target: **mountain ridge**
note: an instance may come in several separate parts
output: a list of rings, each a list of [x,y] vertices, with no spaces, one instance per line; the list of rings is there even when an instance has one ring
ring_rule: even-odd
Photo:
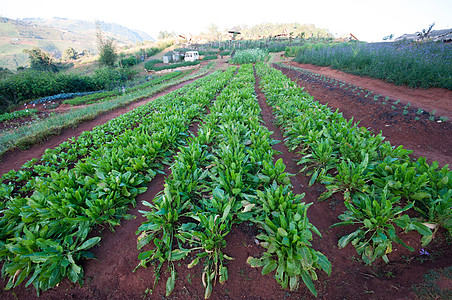
[[[97,49],[96,26],[94,21],[84,21],[60,18],[44,19],[33,18],[15,19],[0,17],[0,67],[7,68],[14,70],[18,67],[28,65],[28,55],[23,52],[24,49],[29,49],[37,47],[53,55],[54,57],[59,58],[66,49],[70,47],[74,48],[78,52],[82,52],[86,50],[92,53],[97,53]],[[100,22],[103,33],[106,37],[113,38],[119,46],[123,45],[132,44],[148,40],[155,41],[150,35],[141,31],[128,29],[127,27],[114,23]]]

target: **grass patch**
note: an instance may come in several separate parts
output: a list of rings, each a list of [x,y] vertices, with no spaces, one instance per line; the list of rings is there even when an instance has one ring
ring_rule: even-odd
[[[431,270],[424,275],[424,282],[422,283],[413,285],[412,289],[416,294],[419,299],[452,299],[452,267],[446,267],[446,268],[435,270]]]

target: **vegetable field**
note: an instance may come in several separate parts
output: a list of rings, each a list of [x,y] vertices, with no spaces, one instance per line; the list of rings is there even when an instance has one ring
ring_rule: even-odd
[[[450,280],[452,218],[452,172],[448,167],[421,156],[413,156],[412,151],[387,140],[380,132],[363,127],[341,112],[321,103],[297,85],[296,77],[288,78],[279,70],[261,62],[230,67],[224,71],[216,71],[49,149],[42,155],[4,174],[0,183],[0,258],[2,266],[2,299],[64,298],[113,299],[200,299],[204,298],[293,299],[311,298],[340,299],[352,297],[358,299],[416,296],[416,287],[422,289],[424,273],[432,269],[446,282]],[[447,297],[447,287],[439,290]]]

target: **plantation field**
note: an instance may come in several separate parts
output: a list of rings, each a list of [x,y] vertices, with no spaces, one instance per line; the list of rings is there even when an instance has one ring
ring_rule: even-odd
[[[0,162],[1,183],[0,256],[3,266],[0,286],[13,289],[0,291],[0,299],[37,299],[35,287],[44,299],[203,299],[315,299],[376,299],[450,297],[452,255],[451,238],[452,172],[444,166],[452,162],[451,123],[443,118],[450,113],[433,103],[422,107],[402,95],[396,99],[362,86],[359,82],[343,82],[302,70],[298,63],[268,64],[261,63],[234,66],[174,86],[166,91],[97,117],[27,150],[16,150],[3,156]],[[424,274],[430,271],[430,282],[424,283]],[[423,223],[441,225],[430,228]]]

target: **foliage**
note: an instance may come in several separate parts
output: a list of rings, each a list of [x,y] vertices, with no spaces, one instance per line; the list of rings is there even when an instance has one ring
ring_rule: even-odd
[[[29,55],[29,60],[31,69],[39,71],[47,71],[56,72],[58,69],[56,65],[55,65],[51,56],[47,53],[37,47],[33,47],[32,49],[24,49],[23,52]]]
[[[18,118],[27,117],[37,113],[38,110],[36,109],[24,109],[26,110],[13,111],[15,112],[1,114],[0,117],[0,122],[2,122],[12,120]]]
[[[441,225],[450,232],[451,220],[452,173],[447,165],[439,170],[437,161],[429,166],[423,157],[413,162],[409,156],[412,151],[404,149],[402,145],[396,148],[385,142],[381,134],[375,135],[365,128],[360,127],[352,120],[346,121],[340,113],[331,111],[328,107],[317,102],[300,88],[277,70],[266,67],[262,64],[258,64],[255,71],[260,77],[260,83],[270,105],[274,108],[277,124],[283,127],[286,143],[290,149],[302,148],[300,163],[303,171],[308,171],[311,176],[310,184],[319,181],[326,184],[327,191],[321,195],[320,200],[328,199],[333,193],[342,192],[347,210],[341,217],[342,222],[337,225],[361,224],[359,228],[339,239],[339,247],[345,247],[350,241],[366,263],[370,264],[377,259],[389,260],[385,255],[392,251],[392,241],[404,245],[402,239],[396,235],[393,224],[407,231],[415,230],[422,235],[422,243],[425,245],[435,237],[430,228],[437,230]],[[420,214],[413,218],[417,211]]]
[[[213,60],[217,59],[217,55],[205,55],[203,58],[203,60]]]
[[[113,67],[115,64],[118,57],[115,41],[111,38],[105,39],[103,36],[101,26],[99,22],[96,22],[96,34],[98,46],[99,56],[98,60],[101,66]]]
[[[78,59],[79,55],[77,51],[72,47],[68,47],[64,52],[62,58],[64,60],[74,60]]]
[[[235,52],[230,61],[230,63],[235,64],[242,64],[251,63],[262,62],[267,60],[269,56],[267,51],[257,48],[256,49],[240,50]]]
[[[145,64],[145,69],[148,70],[160,71],[162,70],[180,68],[178,67],[183,67],[197,65],[201,62],[197,61],[192,61],[194,62],[189,61],[185,61],[177,63],[170,64],[166,64],[162,66],[155,66],[155,64],[160,63],[161,63],[161,61],[153,60],[149,61]]]
[[[280,277],[282,286],[291,275],[291,290],[298,288],[298,278],[302,277],[311,291],[316,292],[312,280],[316,280],[315,269],[321,266],[329,274],[330,268],[328,260],[319,252],[312,250],[309,243],[310,230],[318,232],[306,219],[305,210],[307,206],[299,201],[304,195],[293,195],[290,191],[290,178],[281,159],[274,163],[271,134],[261,123],[261,111],[254,92],[254,78],[252,64],[242,65],[234,76],[235,67],[227,69],[223,85],[230,81],[216,97],[214,104],[210,108],[210,114],[205,116],[197,136],[190,139],[187,145],[181,148],[171,167],[173,173],[166,179],[164,194],[155,198],[152,202],[150,211],[143,212],[148,220],[140,226],[138,248],[142,248],[149,243],[154,243],[152,250],[141,252],[139,257],[141,261],[140,266],[144,266],[154,259],[160,261],[155,278],[160,278],[160,270],[166,260],[168,264],[167,296],[172,292],[176,275],[173,265],[174,261],[190,257],[188,269],[203,261],[204,265],[202,279],[205,290],[205,298],[209,298],[216,283],[224,283],[228,278],[227,260],[233,259],[223,252],[226,245],[226,236],[231,230],[232,224],[247,220],[263,227],[264,218],[278,224],[280,218],[277,212],[289,210],[288,217],[294,216],[303,235],[303,241],[298,244],[294,233],[293,246],[298,245],[312,260],[301,265],[298,256],[294,262],[300,269],[291,274],[293,265],[289,266],[290,270],[277,273]],[[276,252],[269,251],[268,255],[273,258],[276,254],[279,261],[292,263],[292,252],[283,247]],[[269,199],[264,199],[261,189],[275,191]],[[297,208],[303,215],[296,213]]]
[[[139,63],[139,59],[138,61],[135,56],[132,55],[126,58],[121,59],[121,65],[124,67],[131,67]]]
[[[361,255],[363,262],[369,265],[377,259],[382,258],[386,263],[390,263],[387,254],[392,252],[392,242],[396,242],[402,245],[411,251],[415,250],[406,244],[397,236],[397,232],[394,226],[395,225],[406,231],[417,230],[423,237],[423,245],[429,242],[433,234],[426,225],[412,219],[406,214],[401,214],[413,207],[414,203],[409,204],[402,208],[394,205],[399,202],[400,197],[388,196],[387,187],[380,195],[373,192],[369,194],[356,194],[352,202],[345,202],[345,205],[348,210],[343,214],[339,216],[340,222],[333,225],[333,227],[347,225],[359,225],[360,227],[354,231],[342,237],[338,243],[339,248],[344,248],[349,243],[354,245],[359,255]]]
[[[41,158],[29,161],[17,172],[13,170],[2,176],[0,194],[2,213],[0,220],[0,258],[3,262],[2,275],[9,277],[7,289],[14,288],[26,279],[27,285],[33,284],[38,293],[59,284],[63,278],[67,277],[73,282],[82,283],[84,273],[79,260],[95,257],[87,251],[100,241],[99,237],[87,237],[96,224],[112,228],[120,224],[121,219],[129,219],[133,216],[127,215],[130,204],[135,205],[135,196],[144,192],[149,181],[163,168],[162,164],[187,135],[184,133],[193,119],[201,113],[203,105],[215,95],[208,92],[202,105],[199,96],[206,87],[208,82],[214,80],[218,73],[211,75],[139,107],[89,131],[85,131],[77,139],[73,138],[52,149],[47,149]],[[181,94],[186,97],[185,101],[180,101]],[[73,168],[68,168],[68,164],[73,164]]]
[[[314,238],[312,232],[321,235],[317,228],[308,221],[307,214],[307,209],[312,203],[307,205],[299,202],[303,195],[299,197],[294,196],[281,186],[279,188],[274,182],[273,185],[266,189],[266,193],[259,191],[257,192],[258,200],[263,207],[265,221],[263,222],[265,233],[260,234],[256,237],[262,241],[261,244],[266,250],[261,258],[248,257],[247,263],[254,267],[262,267],[262,276],[276,270],[275,278],[282,288],[289,288],[291,292],[298,290],[300,278],[313,295],[317,296],[317,292],[314,285],[313,281],[317,280],[317,276],[316,269],[321,269],[329,275],[331,274],[331,264],[325,256],[320,252],[313,249],[310,241]]]
[[[366,43],[309,44],[303,45],[301,51],[299,51],[295,61],[302,63],[309,63],[324,66],[328,66],[355,74],[368,76],[385,80],[400,85],[407,85],[411,87],[420,87],[424,88],[433,87],[438,87],[452,89],[452,79],[449,77],[452,72],[452,48],[445,43],[429,42],[425,42],[419,43],[407,41],[400,42]]]
[[[42,72],[27,70],[14,75],[9,76],[0,81],[0,94],[1,104],[3,105],[2,109],[6,109],[7,105],[15,104],[24,101],[61,94],[97,91],[107,89],[111,89],[119,85],[123,84],[135,74],[134,70],[120,69],[102,68],[96,70],[92,76],[85,75],[67,74],[48,72]]]

